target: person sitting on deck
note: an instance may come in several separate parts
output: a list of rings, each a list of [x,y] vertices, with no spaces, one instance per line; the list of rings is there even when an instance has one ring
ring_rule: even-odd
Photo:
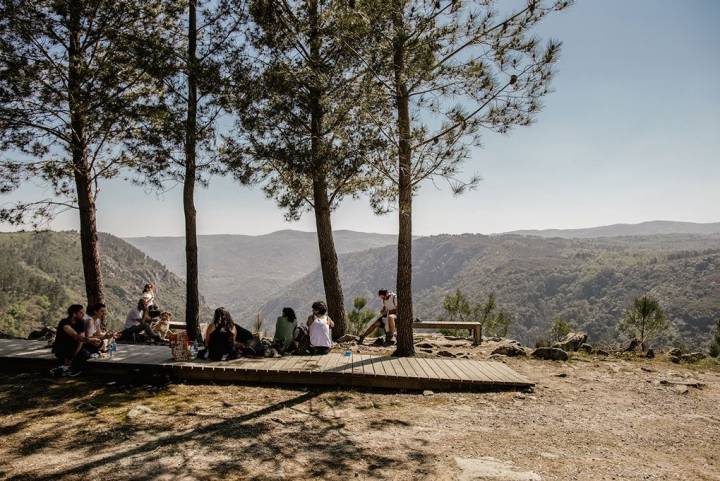
[[[382,304],[381,313],[380,317],[372,323],[360,337],[359,344],[363,343],[365,338],[378,328],[382,327],[386,333],[385,345],[394,345],[396,341],[397,300],[397,295],[385,289],[379,289],[378,295]]]
[[[207,328],[205,333],[206,353],[210,360],[217,361],[236,358],[235,339],[237,332],[236,327],[229,312],[225,308],[221,307],[215,310],[213,321]]]
[[[108,331],[105,322],[107,314],[107,306],[102,303],[98,303],[92,306],[93,315],[90,319],[85,321],[84,337],[89,338],[96,339],[101,342],[98,346],[88,345],[87,348],[91,353],[98,353],[107,351],[108,344],[111,339],[119,337],[119,333]]]
[[[331,329],[335,326],[331,318],[327,314],[327,308],[324,302],[319,301],[312,304],[312,308],[313,314],[308,317],[307,323],[310,342],[310,349],[313,354],[327,354],[332,347]]]
[[[155,285],[152,283],[146,283],[143,289],[142,297],[146,302],[146,304],[150,310],[160,310],[157,306],[157,293]]]
[[[293,309],[288,307],[282,309],[282,316],[278,317],[276,322],[275,331],[273,342],[273,346],[279,354],[292,353],[297,347],[296,338],[297,320],[296,315]]]
[[[121,338],[135,342],[136,342],[138,335],[147,337],[147,339],[157,340],[159,338],[152,331],[150,325],[150,315],[146,298],[141,298],[138,302],[137,306],[129,311],[126,320],[124,329]]]
[[[55,340],[52,347],[52,351],[59,360],[60,364],[58,368],[54,369],[53,373],[57,375],[74,376],[80,374],[85,363],[91,354],[86,347],[91,346],[96,347],[102,342],[96,339],[86,337],[82,334],[85,330],[85,323],[84,319],[85,313],[83,306],[78,304],[70,306],[67,311],[68,317],[60,321],[57,328]]]

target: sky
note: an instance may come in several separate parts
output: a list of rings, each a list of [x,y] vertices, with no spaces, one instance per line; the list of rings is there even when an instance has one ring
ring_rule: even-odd
[[[545,106],[533,126],[514,130],[508,135],[486,134],[483,147],[474,150],[464,169],[467,174],[478,173],[483,179],[476,190],[455,197],[445,185],[424,184],[415,200],[413,224],[415,235],[504,232],[519,229],[575,228],[653,220],[720,222],[720,2],[713,0],[579,0],[571,9],[547,19],[536,32],[542,37],[562,40],[563,47],[551,95],[544,99]],[[198,234],[262,234],[283,229],[314,231],[314,216],[306,213],[299,222],[286,222],[273,201],[266,199],[260,189],[244,187],[227,178],[215,178],[208,188],[197,191]],[[105,183],[98,198],[98,230],[121,236],[183,236],[182,187],[178,187],[160,196],[118,179]],[[397,214],[374,216],[367,198],[345,201],[333,215],[333,228],[393,234],[397,232]],[[0,203],[37,198],[43,192],[34,185],[0,198]],[[79,228],[75,213],[66,213],[50,225],[57,230]]]

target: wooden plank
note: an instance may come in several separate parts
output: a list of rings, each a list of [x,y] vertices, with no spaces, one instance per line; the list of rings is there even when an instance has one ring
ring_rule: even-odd
[[[411,363],[414,369],[419,375],[419,377],[428,378],[432,378],[432,371],[422,362],[421,358],[413,357],[408,359]]]
[[[408,376],[411,377],[415,378],[420,377],[413,367],[411,361],[410,363],[410,358],[406,358],[404,357],[400,359],[403,367]]]
[[[169,348],[162,346],[122,345],[113,359],[91,359],[88,369],[112,375],[142,366],[149,369],[156,369],[181,379],[216,380],[247,382],[332,385],[346,385],[403,389],[449,389],[454,387],[487,386],[500,388],[532,386],[530,381],[504,364],[460,359],[398,358],[353,353],[349,361],[340,353],[332,353],[322,356],[288,356],[281,358],[245,358],[221,363],[203,362],[171,362]],[[56,361],[48,349],[44,349],[45,342],[14,340],[0,340],[0,366],[16,369],[36,369],[54,365]],[[354,372],[359,376],[348,376]]]
[[[514,382],[513,379],[509,378],[501,369],[497,368],[494,362],[488,361],[485,364],[486,369],[493,374],[493,377],[496,382],[500,382],[505,383],[510,382],[510,383]]]
[[[422,363],[425,368],[425,372],[429,373],[429,377],[434,379],[438,379],[442,378],[442,375],[434,368],[432,362],[431,364],[427,358],[418,358],[418,360]]]
[[[477,363],[464,359],[456,359],[454,365],[457,367],[463,372],[464,372],[469,380],[479,382],[486,382],[491,380],[490,377],[485,374],[482,364]]]
[[[373,357],[373,360],[372,360],[374,372],[379,376],[388,376],[388,374],[385,369],[384,365],[382,361],[384,359],[381,357]]]
[[[384,358],[382,363],[385,370],[388,375],[394,377],[399,377],[400,375],[396,369],[395,366],[395,358],[390,357],[388,358]]]

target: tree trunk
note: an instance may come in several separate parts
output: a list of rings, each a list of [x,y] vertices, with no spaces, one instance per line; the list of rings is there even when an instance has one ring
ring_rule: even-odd
[[[196,180],[197,93],[197,64],[196,51],[197,39],[196,8],[197,0],[189,0],[189,15],[187,65],[188,98],[187,109],[185,149],[185,172],[183,186],[183,200],[185,227],[186,255],[186,308],[185,319],[188,336],[191,341],[199,338],[199,317],[198,256],[196,224],[196,211],[194,201],[194,192]]]
[[[326,300],[328,307],[328,312],[335,325],[331,332],[334,340],[346,334],[347,326],[343,292],[339,273],[337,256],[334,241],[331,222],[330,207],[327,192],[327,187],[324,177],[317,176],[313,182],[316,226],[320,255],[321,267]]]
[[[394,355],[401,356],[409,356],[414,354],[412,287],[412,200],[413,196],[410,133],[409,98],[405,82],[405,50],[404,27],[402,23],[402,7],[398,6],[394,18],[395,38],[393,47],[394,75],[396,94],[397,124],[399,139],[398,159],[399,175],[398,197],[399,205],[399,221],[397,279],[398,312],[397,325],[397,349]]]
[[[346,333],[347,326],[343,292],[338,267],[338,261],[334,241],[331,222],[331,208],[328,196],[326,155],[322,148],[322,129],[324,112],[321,103],[322,91],[316,83],[310,87],[311,124],[311,147],[313,182],[313,198],[322,274],[326,300],[328,307],[328,312],[335,325],[332,331],[333,338],[337,339]],[[322,61],[320,51],[320,40],[318,28],[318,5],[317,0],[311,0],[308,4],[308,10],[310,26],[310,52],[312,68],[319,69]]]
[[[85,115],[81,87],[82,82],[81,19],[81,0],[74,0],[70,3],[69,16],[68,87],[72,134],[70,148],[72,156],[75,182],[80,221],[80,232],[82,259],[87,300],[89,305],[104,301],[104,289],[99,256],[96,216],[95,193],[93,187],[92,171],[88,158],[88,149],[85,128]]]

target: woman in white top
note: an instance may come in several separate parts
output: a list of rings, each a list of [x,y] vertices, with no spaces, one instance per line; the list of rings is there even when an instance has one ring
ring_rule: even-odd
[[[308,318],[307,323],[311,349],[313,354],[327,354],[332,347],[331,329],[334,327],[334,323],[327,314],[327,308],[324,302],[319,301],[312,304],[312,308],[313,314]]]

